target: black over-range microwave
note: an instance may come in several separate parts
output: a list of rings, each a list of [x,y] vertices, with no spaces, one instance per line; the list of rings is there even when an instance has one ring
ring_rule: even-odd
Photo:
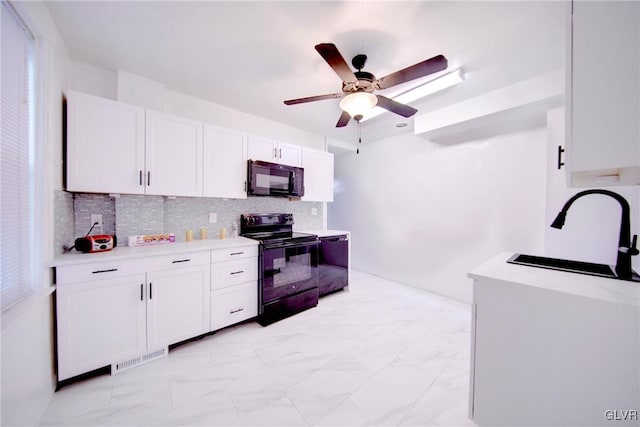
[[[304,172],[303,168],[261,161],[248,160],[248,195],[259,196],[303,197],[304,193]]]

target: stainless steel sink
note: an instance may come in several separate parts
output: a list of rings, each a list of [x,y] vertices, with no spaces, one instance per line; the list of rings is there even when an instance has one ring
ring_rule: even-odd
[[[516,253],[507,260],[508,263],[570,272],[595,276],[605,277],[624,280],[636,281],[640,281],[640,276],[633,271],[633,279],[622,279],[617,276],[613,267],[609,265],[585,262],[544,257],[521,254]]]

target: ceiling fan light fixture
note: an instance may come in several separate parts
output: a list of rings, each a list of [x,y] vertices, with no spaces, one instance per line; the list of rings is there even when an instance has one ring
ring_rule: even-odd
[[[363,115],[377,105],[377,97],[371,93],[360,91],[346,95],[340,102],[340,108],[347,113],[353,118],[356,116],[365,116]]]

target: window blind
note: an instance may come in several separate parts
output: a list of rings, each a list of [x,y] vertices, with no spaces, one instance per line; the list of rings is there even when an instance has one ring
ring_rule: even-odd
[[[3,311],[15,304],[34,290],[36,271],[34,263],[35,197],[35,152],[33,73],[34,63],[34,39],[8,2],[2,0],[1,15],[1,66],[0,70],[1,92],[0,123],[1,127],[0,193],[0,297]]]

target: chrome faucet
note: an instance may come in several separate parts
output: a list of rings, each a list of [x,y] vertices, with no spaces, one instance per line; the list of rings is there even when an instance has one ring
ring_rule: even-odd
[[[640,253],[637,247],[637,235],[633,235],[633,241],[631,241],[630,234],[630,208],[628,203],[624,197],[612,191],[596,189],[579,192],[567,201],[551,225],[552,228],[560,229],[563,227],[568,209],[580,197],[591,194],[601,194],[609,196],[615,199],[620,203],[622,210],[622,214],[616,265],[615,270],[618,277],[624,279],[632,279],[634,273],[632,269],[631,257]]]

